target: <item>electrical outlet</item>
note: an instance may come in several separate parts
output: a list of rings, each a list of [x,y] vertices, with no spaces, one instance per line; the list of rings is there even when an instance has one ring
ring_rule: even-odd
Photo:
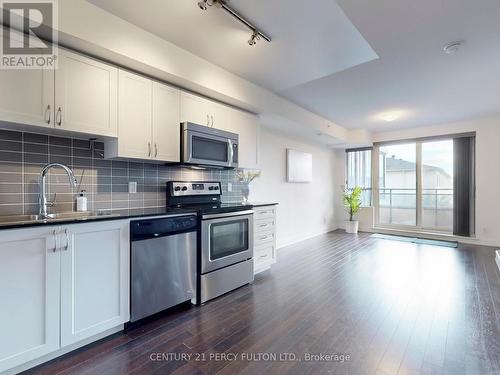
[[[137,182],[129,182],[128,187],[129,193],[132,194],[136,194],[137,192]]]
[[[232,183],[228,183],[228,192],[232,192],[233,190],[232,191],[233,186],[232,188]]]

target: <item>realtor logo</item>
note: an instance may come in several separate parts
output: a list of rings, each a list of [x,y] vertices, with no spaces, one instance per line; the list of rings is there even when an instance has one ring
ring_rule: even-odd
[[[57,5],[56,0],[33,0],[28,2],[21,0],[0,0],[1,20],[1,42],[0,69],[55,69],[57,61]]]

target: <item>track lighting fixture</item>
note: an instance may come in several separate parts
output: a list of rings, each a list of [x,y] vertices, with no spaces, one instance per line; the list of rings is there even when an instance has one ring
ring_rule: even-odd
[[[247,43],[251,46],[255,45],[261,38],[267,41],[267,42],[271,42],[271,38],[266,34],[258,29],[255,25],[242,16],[240,13],[227,4],[229,0],[200,0],[198,3],[198,7],[202,10],[207,10],[209,7],[214,6],[224,10],[232,16],[242,23],[252,31],[252,34]]]
[[[260,38],[259,32],[256,30],[254,30],[249,40],[248,39],[248,44],[251,46],[255,45]]]
[[[208,0],[202,0],[198,2],[198,7],[202,10],[207,10],[208,8]]]
[[[222,8],[223,7],[223,3],[222,0],[202,0],[198,2],[198,7],[202,10],[207,10],[209,6],[214,6],[218,8]]]

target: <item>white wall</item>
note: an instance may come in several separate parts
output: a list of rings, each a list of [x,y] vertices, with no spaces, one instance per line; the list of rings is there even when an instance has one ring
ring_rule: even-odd
[[[373,134],[373,141],[378,142],[436,136],[476,131],[476,243],[494,246],[500,246],[500,156],[500,116],[454,123],[437,125],[412,129],[399,130]],[[364,228],[371,227],[369,210],[365,210],[364,217],[359,225]],[[337,179],[343,179],[344,172],[337,169],[338,173]],[[338,224],[342,220],[342,216],[337,216]]]
[[[341,182],[336,180],[337,154],[327,147],[318,144],[308,143],[272,129],[263,128],[261,132],[261,144],[262,176],[252,182],[250,200],[255,201],[270,201],[279,203],[277,214],[277,241],[279,247],[330,231],[336,228],[334,215]],[[286,148],[291,148],[310,153],[313,157],[313,181],[309,183],[286,183]]]

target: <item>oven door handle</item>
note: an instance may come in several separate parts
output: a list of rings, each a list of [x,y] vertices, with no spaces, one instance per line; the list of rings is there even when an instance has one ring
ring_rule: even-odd
[[[216,214],[212,214],[204,215],[203,214],[202,219],[214,219],[230,217],[234,217],[246,215],[250,215],[254,213],[254,211],[252,210],[247,210],[245,211],[235,212]]]

